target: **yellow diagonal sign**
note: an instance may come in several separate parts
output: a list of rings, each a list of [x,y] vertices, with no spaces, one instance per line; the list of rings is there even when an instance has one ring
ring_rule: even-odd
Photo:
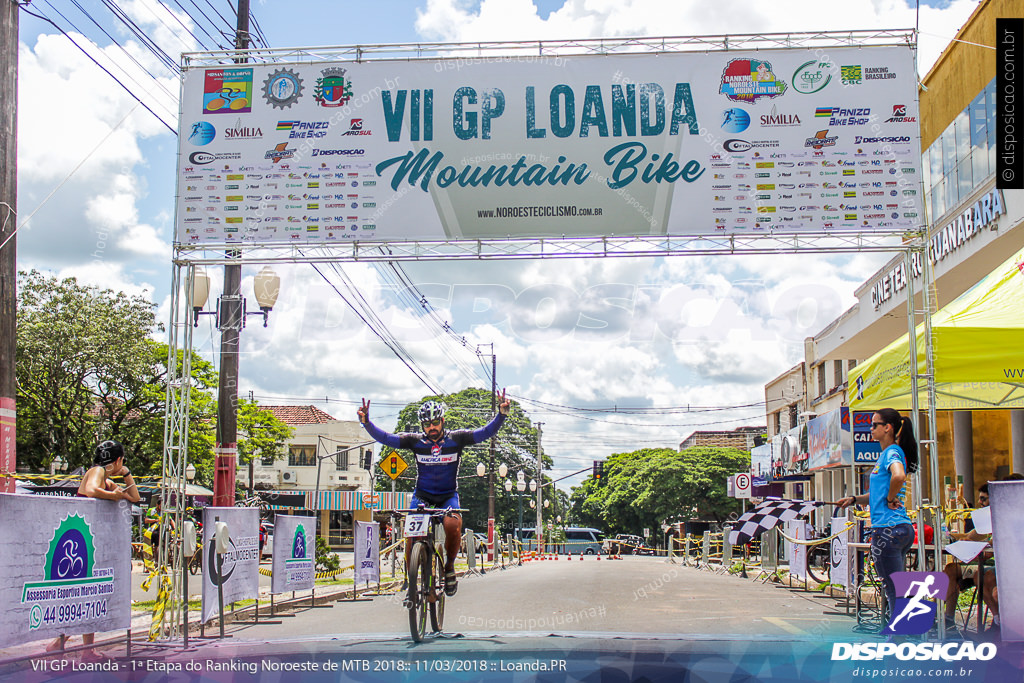
[[[395,451],[392,451],[379,461],[379,466],[388,477],[395,481],[404,471],[408,466],[402,457]]]

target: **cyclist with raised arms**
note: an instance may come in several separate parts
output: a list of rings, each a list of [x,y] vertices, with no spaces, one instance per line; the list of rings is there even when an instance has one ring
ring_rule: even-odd
[[[449,431],[445,429],[446,404],[430,400],[419,407],[417,415],[422,428],[422,433],[389,434],[372,423],[369,418],[369,401],[364,398],[357,412],[358,418],[371,438],[389,447],[409,449],[414,453],[417,463],[417,478],[410,507],[460,508],[457,483],[457,476],[462,452],[465,447],[483,442],[497,434],[510,410],[510,403],[503,389],[498,413],[488,424],[475,430],[468,429]],[[451,596],[457,591],[457,577],[454,566],[461,540],[462,526],[461,514],[450,512],[444,520],[446,537],[445,594]],[[408,566],[410,547],[406,547],[406,566]]]

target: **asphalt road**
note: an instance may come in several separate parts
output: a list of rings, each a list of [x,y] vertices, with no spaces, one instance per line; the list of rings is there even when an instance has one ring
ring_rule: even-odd
[[[700,638],[710,636],[732,638],[792,638],[824,641],[850,632],[855,620],[831,597],[668,563],[658,558],[628,556],[618,561],[589,559],[534,562],[502,571],[493,569],[486,576],[468,575],[461,579],[458,594],[447,602],[444,632],[449,635],[474,634],[543,635],[568,632],[658,634]],[[356,602],[338,601],[329,607],[305,611],[287,619],[283,625],[250,625],[233,630],[235,640],[365,635],[408,637],[408,613],[401,605],[402,596],[397,594]]]

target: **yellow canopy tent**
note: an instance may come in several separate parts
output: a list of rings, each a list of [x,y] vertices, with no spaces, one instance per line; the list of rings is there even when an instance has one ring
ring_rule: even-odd
[[[1024,408],[1024,250],[1021,250],[966,292],[932,317],[936,405],[937,410],[972,410],[998,408]],[[910,354],[907,334],[850,370],[848,400],[851,409],[862,410],[890,407],[902,410],[911,408]],[[918,373],[926,373],[923,324],[916,327]],[[927,408],[927,395],[921,382],[919,405]]]

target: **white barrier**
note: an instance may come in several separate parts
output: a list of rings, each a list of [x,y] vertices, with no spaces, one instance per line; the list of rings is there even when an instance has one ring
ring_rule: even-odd
[[[53,637],[62,633],[71,635],[129,628],[131,615],[131,554],[130,531],[131,505],[126,501],[115,502],[95,499],[13,494],[0,494],[0,600],[0,647]]]

